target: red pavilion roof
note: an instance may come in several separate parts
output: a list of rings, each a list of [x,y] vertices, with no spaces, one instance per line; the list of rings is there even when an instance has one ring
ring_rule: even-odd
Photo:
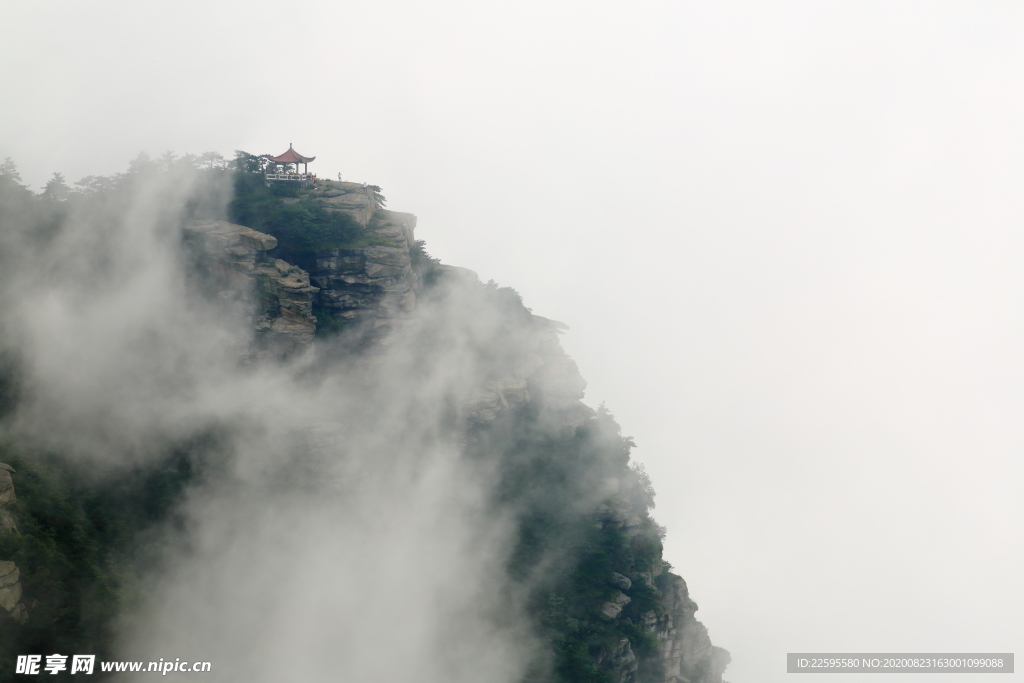
[[[288,150],[279,156],[273,157],[269,157],[269,161],[277,163],[308,163],[313,161],[316,157],[306,157],[299,154],[293,150],[290,143]]]

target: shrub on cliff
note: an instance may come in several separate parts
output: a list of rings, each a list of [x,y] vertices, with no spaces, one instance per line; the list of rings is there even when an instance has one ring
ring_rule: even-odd
[[[14,511],[19,533],[0,533],[0,558],[17,563],[30,615],[27,624],[16,624],[0,610],[0,682],[15,680],[9,666],[18,654],[60,652],[96,653],[100,658],[109,657],[114,616],[139,597],[136,575],[162,558],[168,536],[149,532],[176,523],[174,511],[186,486],[195,478],[195,456],[213,443],[208,436],[180,446],[155,466],[129,470],[95,483],[85,471],[72,468],[68,459],[55,455],[27,455],[0,444],[0,461],[14,466],[17,501]]]
[[[501,460],[494,504],[501,510],[511,511],[517,522],[516,540],[506,567],[511,578],[528,590],[528,610],[539,637],[547,644],[549,661],[535,665],[536,680],[558,683],[610,683],[612,674],[598,661],[627,637],[636,657],[652,655],[657,645],[656,637],[642,626],[644,613],[660,614],[662,609],[657,591],[649,584],[651,569],[661,561],[663,531],[648,514],[653,505],[653,490],[643,468],[629,465],[633,440],[623,436],[613,416],[604,408],[570,436],[553,435],[539,423],[534,404],[528,404],[515,415],[477,430],[473,444],[478,457]],[[605,522],[595,510],[607,502],[640,521],[628,533],[622,524]],[[602,610],[622,591],[630,600],[617,616],[610,618]],[[628,589],[612,581],[616,573],[632,580]],[[613,481],[619,484],[603,496],[597,493]],[[502,306],[513,309],[508,296]]]
[[[272,235],[278,239],[278,246],[272,254],[307,270],[314,270],[316,253],[330,249],[368,246],[379,241],[371,238],[355,220],[344,213],[326,210],[315,201],[309,192],[284,183],[271,183],[269,187],[264,179],[260,157],[243,152],[237,152],[234,179],[234,197],[229,206],[229,217],[231,221]]]

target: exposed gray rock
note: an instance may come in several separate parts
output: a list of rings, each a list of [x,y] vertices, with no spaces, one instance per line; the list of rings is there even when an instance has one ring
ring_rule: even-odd
[[[582,377],[576,364],[562,349],[558,336],[568,326],[539,316],[532,316],[538,332],[538,342],[535,349],[536,356],[540,361],[527,377],[531,392],[544,408],[543,417],[550,428],[560,431],[566,436],[570,436],[596,413],[582,402],[586,382]]]
[[[531,315],[531,333],[520,341],[526,352],[516,359],[510,376],[481,387],[464,401],[464,411],[469,421],[482,424],[494,420],[504,410],[514,409],[535,400],[540,407],[539,416],[543,426],[553,434],[569,437],[597,413],[581,402],[586,384],[580,375],[576,364],[566,355],[559,342],[558,333],[566,326],[544,318]],[[468,279],[469,275],[460,273],[452,277]],[[467,270],[477,282],[476,275]]]
[[[247,228],[238,233],[239,240],[242,245],[257,251],[267,251],[276,248],[278,242],[276,238],[270,235]]]
[[[251,360],[263,358],[286,359],[301,355],[311,347],[316,327],[312,306],[318,288],[310,284],[309,273],[280,259],[270,259],[265,252],[278,246],[276,238],[240,225],[214,220],[196,220],[184,225],[185,242],[205,288],[216,292],[233,313],[249,321],[254,331],[252,342],[242,352],[244,358]]]
[[[662,591],[661,600],[665,613],[651,626],[660,643],[652,667],[654,674],[651,683],[677,683],[681,681],[692,683],[722,683],[722,675],[731,658],[727,651],[712,645],[707,630],[694,616],[699,606],[690,599],[685,581],[679,576],[669,574],[666,588]]]
[[[8,531],[17,532],[17,526],[14,518],[10,511],[0,508],[0,532]]]
[[[631,514],[624,523],[623,530],[628,536],[635,536],[640,534],[643,530],[641,518],[635,514]]]
[[[0,561],[0,608],[8,612],[16,622],[23,623],[28,619],[27,609],[24,604],[20,602],[22,595],[22,586],[20,582],[20,572],[14,561]],[[16,532],[17,528],[13,517],[8,508],[16,502],[13,480],[11,474],[15,472],[14,467],[0,462],[0,533]]]
[[[455,266],[445,265],[436,266],[437,273],[443,278],[454,281],[477,282],[480,280],[477,273],[469,269]]]
[[[639,665],[637,658],[633,652],[628,638],[621,638],[614,648],[601,654],[598,659],[598,664],[609,670],[615,683],[630,683]]]
[[[551,335],[540,350],[545,362],[531,378],[531,383],[544,397],[545,402],[551,407],[570,405],[583,398],[586,382],[581,376],[577,365],[562,349],[555,336]]]
[[[329,182],[314,188],[314,197],[326,210],[346,213],[362,226],[374,244],[357,248],[333,249],[318,253],[311,274],[281,260],[267,259],[266,252],[277,245],[274,237],[222,221],[201,221],[186,226],[186,238],[225,302],[250,316],[257,335],[252,354],[258,356],[291,357],[310,347],[317,324],[311,310],[315,300],[342,328],[342,342],[373,356],[403,338],[423,284],[413,262],[416,216],[380,209],[371,190],[355,183]],[[656,653],[640,662],[625,637],[611,644],[597,656],[597,663],[618,683],[638,683],[638,672],[643,672],[643,683],[722,683],[722,674],[730,660],[728,652],[711,644],[706,628],[693,617],[697,609],[681,577],[666,573],[660,562],[631,578],[614,572],[608,581],[620,590],[599,608],[605,619],[618,620],[631,599],[625,592],[641,586],[658,591],[663,610],[629,616],[659,641]],[[558,336],[568,328],[565,324],[533,314],[518,355],[487,381],[459,399],[460,411],[468,424],[484,425],[528,404],[534,404],[542,427],[569,438],[596,413],[582,402],[586,385],[575,362],[563,350]],[[599,528],[611,527],[632,538],[644,532],[643,521],[621,492],[622,481],[607,480],[607,499],[594,511],[594,522]],[[476,272],[442,264],[431,266],[440,283],[480,285]],[[18,596],[9,612],[20,620],[25,607],[20,602],[20,582]],[[0,501],[4,493],[4,474],[0,471]],[[9,588],[4,605],[9,604],[15,588]]]
[[[492,421],[503,411],[516,409],[531,401],[527,380],[513,377],[508,377],[481,387],[467,398],[464,404],[464,410],[468,420],[477,423],[486,423]]]
[[[15,489],[12,476],[15,472],[14,468],[9,465],[4,463],[0,463],[0,533],[7,532],[17,532],[17,527],[16,522],[9,509],[16,501]]]
[[[28,621],[28,610],[26,606],[23,602],[18,602],[15,606],[13,610],[11,610],[11,617],[17,622],[23,624]]]
[[[632,585],[632,581],[627,577],[617,572],[613,572],[610,582],[617,587],[623,590],[629,590]]]
[[[397,236],[388,231],[394,228],[400,230],[405,240],[405,246],[411,249],[415,243],[414,230],[417,222],[417,218],[414,214],[394,211],[387,211],[388,223],[379,229],[379,234],[396,242],[400,241]]]
[[[20,573],[16,564],[12,561],[0,561],[0,607],[9,612],[13,610],[20,600],[22,594],[22,590],[20,582]]]
[[[7,587],[19,581],[19,571],[16,565],[13,561],[0,561],[0,587]]]
[[[329,211],[335,211],[343,213],[351,217],[362,226],[366,227],[379,207],[371,189],[360,184],[340,181],[326,181],[320,180],[314,189],[314,193],[322,207]]]
[[[635,622],[658,639],[658,649],[652,656],[638,662],[631,651],[627,657],[621,643],[602,652],[597,658],[618,683],[722,683],[722,674],[731,660],[727,650],[712,645],[706,628],[693,617],[698,608],[689,596],[685,581],[680,577],[669,573],[668,580],[661,579],[660,601],[663,610],[660,616],[655,611],[643,612]],[[635,582],[620,574],[613,574],[609,582],[624,590],[629,590],[640,581],[650,588],[657,590],[653,577],[665,572],[660,563],[649,572],[641,572]],[[608,619],[616,619],[629,601],[629,597],[620,592],[614,599],[601,605],[601,614]],[[614,519],[618,514],[614,506],[602,505],[598,514],[606,520]],[[638,669],[644,673],[639,679]]]
[[[313,300],[319,288],[310,285],[309,273],[280,259],[258,263],[255,268],[255,279],[258,295],[257,303],[258,311],[255,328],[261,335],[257,337],[253,355],[258,357],[289,358],[299,356],[311,346],[316,328],[316,320],[312,313]]]
[[[612,600],[604,603],[601,607],[601,612],[604,617],[608,619],[614,619],[620,614],[623,608],[631,602],[631,598],[619,591]]]
[[[371,352],[385,348],[393,342],[394,336],[416,305],[416,288],[421,285],[412,264],[410,249],[414,242],[415,215],[377,209],[364,223],[368,236],[387,243],[355,248],[333,249],[318,253],[311,280],[320,288],[319,301],[336,322],[344,326],[344,337],[348,345]]]
[[[0,509],[13,504],[16,500],[15,490],[11,474],[15,471],[12,467],[6,464],[0,463]]]
[[[411,261],[408,249],[408,247],[399,247],[372,246],[361,249],[366,262],[382,266],[393,266],[401,268],[405,268],[409,266]],[[368,273],[368,277],[378,277],[376,276]]]
[[[533,319],[536,324],[545,328],[559,332],[568,331],[569,327],[567,324],[551,319],[536,315],[533,315]]]
[[[598,505],[594,512],[595,519],[605,525],[609,525],[616,529],[620,529],[627,525],[627,522],[640,519],[635,514],[631,503],[625,499],[617,496],[613,496],[605,503]]]

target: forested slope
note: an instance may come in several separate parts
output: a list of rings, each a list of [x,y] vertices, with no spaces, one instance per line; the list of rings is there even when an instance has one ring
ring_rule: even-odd
[[[432,259],[414,235],[415,216],[385,210],[379,188],[327,182],[301,189],[263,184],[259,157],[241,153],[231,165],[191,157],[136,160],[127,173],[68,186],[58,175],[37,195],[23,186],[10,162],[0,170],[1,284],[15,299],[3,305],[0,459],[11,479],[0,536],[0,560],[17,566],[18,583],[0,581],[0,681],[12,679],[16,654],[93,653],[100,659],[145,657],[162,629],[173,628],[180,652],[213,653],[215,678],[236,680],[244,666],[228,659],[290,620],[320,624],[308,643],[339,633],[335,647],[352,647],[352,672],[399,672],[406,648],[463,653],[453,659],[431,654],[415,669],[424,680],[716,683],[729,655],[711,644],[684,583],[661,557],[664,531],[651,517],[655,491],[610,412],[582,404],[585,383],[557,340],[564,325],[532,314],[515,291]],[[164,593],[233,625],[254,602],[265,605],[261,635],[188,640]],[[314,589],[339,604],[363,605],[354,626],[311,615],[302,596]],[[255,562],[291,590],[243,592],[228,567],[253,567]],[[390,604],[408,635],[420,623],[421,641],[382,646],[382,634],[395,626],[366,612]],[[311,568],[331,545],[331,562],[346,579],[317,582]],[[443,602],[393,603],[397,582]],[[403,534],[424,519],[435,520],[415,539]],[[24,322],[29,311],[54,319]],[[359,657],[382,648],[393,654]]]

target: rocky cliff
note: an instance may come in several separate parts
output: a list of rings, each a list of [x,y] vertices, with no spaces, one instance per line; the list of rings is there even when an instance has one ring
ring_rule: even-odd
[[[685,581],[679,576],[668,573],[661,585],[660,594],[664,612],[660,617],[650,615],[644,626],[656,634],[658,639],[658,651],[651,664],[651,680],[660,683],[721,683],[722,675],[731,659],[727,650],[712,645],[706,629],[693,615],[699,607],[690,599]]]
[[[453,287],[483,287],[471,271],[433,262],[416,262],[415,215],[382,210],[370,189],[353,183],[329,182],[313,190],[316,200],[326,209],[344,213],[357,221],[377,244],[373,246],[331,250],[317,254],[309,279],[315,286],[315,305],[328,314],[318,319],[344,329],[349,345],[369,352],[389,346],[411,316],[428,280]],[[720,683],[730,657],[727,651],[712,644],[707,630],[693,617],[698,605],[691,600],[684,580],[666,569],[659,552],[646,571],[624,566],[623,573],[613,572],[608,582],[617,590],[598,607],[603,619],[612,624],[623,622],[624,631],[634,623],[656,643],[652,650],[638,658],[629,638],[619,638],[593,653],[596,665],[618,683]],[[494,374],[461,399],[460,412],[469,430],[481,433],[523,412],[533,412],[545,431],[564,441],[596,416],[582,400],[586,383],[558,341],[565,325],[527,312],[508,334],[515,338],[513,360],[496,363]],[[636,541],[649,534],[650,524],[624,496],[613,493],[591,511],[597,526]],[[646,590],[653,591],[657,604],[642,612],[626,608]],[[292,345],[296,352],[307,347],[306,335]]]
[[[269,235],[221,221],[194,221],[185,227],[186,240],[206,281],[233,310],[250,321],[254,339],[243,355],[249,359],[286,359],[312,353],[317,325],[326,326],[349,348],[372,358],[402,338],[401,332],[425,294],[426,282],[484,288],[473,272],[416,258],[415,215],[383,210],[371,190],[353,183],[330,182],[319,185],[312,194],[323,208],[349,216],[361,225],[371,245],[319,251],[310,273],[272,256],[278,240]],[[667,571],[661,558],[659,541],[657,555],[647,568],[625,563],[608,577],[609,597],[595,607],[614,632],[646,634],[647,649],[638,657],[629,637],[616,637],[592,652],[594,664],[616,683],[721,683],[730,654],[712,644],[705,627],[693,616],[697,609],[682,578]],[[515,337],[514,359],[496,365],[490,377],[460,399],[459,412],[469,433],[481,434],[523,412],[531,412],[544,432],[567,443],[579,429],[595,418],[595,412],[581,401],[586,383],[559,343],[559,335],[567,328],[563,324],[526,312],[510,334]],[[597,529],[621,535],[627,545],[651,535],[652,521],[623,494],[616,493],[621,482],[613,480],[607,496],[589,512]],[[634,608],[645,595],[656,597],[642,612]]]
[[[254,340],[244,353],[248,359],[295,358],[310,350],[317,327],[314,306],[321,312],[320,324],[344,333],[350,348],[371,354],[388,346],[401,319],[416,307],[415,290],[422,287],[421,275],[411,266],[416,218],[411,214],[388,211],[379,207],[373,192],[356,183],[328,182],[314,188],[314,198],[326,211],[344,213],[363,227],[369,246],[329,249],[318,253],[311,273],[272,255],[279,241],[271,235],[219,220],[193,220],[184,225],[185,246],[193,258],[200,286],[206,291],[215,291],[234,314],[249,320],[254,331]]]
[[[310,277],[320,289],[320,305],[333,324],[344,329],[351,340],[357,340],[364,351],[380,350],[388,345],[403,317],[416,307],[416,290],[422,287],[421,275],[413,268],[411,250],[415,243],[414,234],[416,219],[414,215],[378,209],[363,225],[370,238],[378,243],[371,246],[333,249],[317,254],[316,265]],[[352,213],[361,221],[366,217],[361,207]],[[326,205],[333,200],[329,197],[323,200]]]
[[[26,606],[21,600],[23,593],[19,569],[14,561],[0,561],[0,606],[12,619],[23,624],[28,618],[28,611]],[[0,534],[17,533],[17,526],[11,511],[16,499],[14,484],[11,474],[15,471],[12,467],[0,462]]]
[[[196,169],[199,196],[182,204],[178,176],[160,168],[131,171],[54,202],[21,186],[13,196],[0,184],[0,212],[17,220],[4,234],[5,323],[44,317],[40,303],[55,297],[71,315],[53,327],[23,328],[31,344],[1,336],[0,414],[18,416],[31,433],[4,433],[0,468],[0,681],[15,680],[11,663],[18,653],[68,651],[114,654],[117,625],[139,605],[142,575],[188,541],[192,528],[183,500],[227,492],[246,514],[265,508],[264,494],[295,493],[303,513],[343,503],[320,521],[331,531],[344,526],[349,495],[366,495],[370,515],[357,515],[361,524],[374,521],[381,492],[394,495],[385,514],[420,515],[426,510],[407,496],[422,464],[438,461],[444,484],[426,483],[428,514],[437,494],[473,499],[409,547],[412,573],[420,556],[438,563],[420,594],[446,585],[447,595],[485,606],[485,625],[511,629],[513,679],[536,683],[719,683],[730,655],[712,644],[685,583],[662,558],[663,531],[650,516],[655,496],[648,478],[630,459],[632,444],[606,409],[593,410],[582,402],[586,382],[559,342],[566,325],[532,314],[515,291],[430,258],[416,240],[414,215],[384,210],[378,188],[324,181],[313,189],[267,186],[255,157],[242,153],[237,169]],[[155,224],[162,238],[182,226],[183,253],[160,246],[150,261],[118,246],[141,225],[125,218],[140,188],[160,180],[172,188]],[[108,307],[102,296],[70,296],[87,287],[79,273],[91,272],[112,291],[133,291],[143,305],[118,311],[126,325],[111,332],[90,306]],[[365,549],[390,539],[394,523],[339,537],[339,549],[376,574],[385,563]],[[387,581],[369,613],[391,604],[377,639],[391,649],[390,634],[407,609],[406,597],[390,603],[396,581]],[[147,262],[167,265],[161,287],[124,287]],[[297,564],[273,532],[251,556]],[[445,543],[485,540],[481,565],[468,565]],[[153,400],[165,383],[213,370],[211,381],[173,386],[168,404]],[[229,221],[216,219],[228,181],[235,183]],[[441,620],[476,630],[460,606]],[[223,633],[243,624],[213,606],[205,621],[225,615]],[[191,632],[195,611],[187,608],[173,633]],[[183,574],[184,595],[192,595],[199,565]],[[108,387],[144,388],[104,403]],[[82,270],[53,268],[71,253],[79,256]],[[239,363],[223,363],[223,345],[234,344]],[[432,625],[437,610],[432,597],[422,616]],[[80,345],[70,336],[83,327],[92,331]],[[212,588],[202,602],[216,603],[224,591]],[[238,490],[230,470],[247,466]],[[253,563],[244,556],[238,574],[249,576]],[[177,267],[183,265],[188,291],[183,293]],[[300,526],[274,522],[288,536]],[[315,524],[308,544],[322,543]],[[58,372],[33,376],[37,366]]]
[[[254,340],[243,352],[247,359],[273,358],[282,359],[300,355],[311,346],[316,327],[311,307],[318,289],[310,285],[308,273],[279,259],[268,257],[267,252],[277,246],[277,238],[245,227],[218,220],[195,220],[184,225],[184,244],[191,257],[200,287],[209,292],[214,292],[233,314],[248,321],[254,332]]]
[[[389,368],[388,359],[404,358],[403,372],[436,362],[439,354],[422,350],[433,344],[455,349],[444,357],[458,378],[436,392],[442,423],[437,429],[471,461],[483,463],[496,515],[519,526],[506,567],[510,613],[524,615],[547,650],[529,665],[528,683],[611,681],[618,683],[720,683],[730,655],[712,644],[682,578],[670,572],[661,555],[662,531],[647,513],[654,503],[648,480],[629,465],[630,439],[622,437],[611,415],[582,403],[586,382],[559,342],[566,325],[531,313],[514,290],[480,282],[475,273],[430,259],[415,238],[416,217],[384,209],[375,189],[351,183],[324,182],[300,197],[281,197],[266,189],[264,200],[344,224],[342,247],[284,251],[268,220],[261,231],[223,220],[196,218],[184,223],[182,237],[189,281],[198,298],[188,297],[188,305],[245,322],[236,346],[241,365],[293,363],[304,383],[320,368],[353,361],[340,375],[354,367],[367,377]],[[48,555],[7,551],[17,543],[6,543],[0,563],[0,626],[46,639],[45,629],[82,629],[90,639],[118,603],[112,560],[79,540],[139,516],[130,495],[160,524],[192,477],[191,462],[184,454],[171,454],[171,466],[111,486],[116,493],[100,505],[83,486],[75,506],[65,506],[60,473],[34,474],[30,460],[4,456],[22,471],[22,501],[16,505],[12,467],[0,463],[0,539],[48,538],[55,525],[78,524],[66,540],[65,578],[45,583]],[[344,439],[337,425],[302,424],[306,441]],[[82,575],[94,574],[88,618],[74,616],[75,602],[85,603]],[[141,522],[117,540],[120,549],[133,547]],[[33,511],[33,495],[57,506],[64,517],[50,519],[42,500]],[[434,401],[433,383],[425,400]]]

